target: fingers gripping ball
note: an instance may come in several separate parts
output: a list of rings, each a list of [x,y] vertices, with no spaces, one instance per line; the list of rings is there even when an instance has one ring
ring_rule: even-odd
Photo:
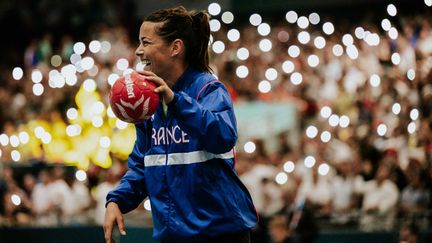
[[[141,75],[135,72],[118,78],[110,89],[110,105],[115,115],[121,120],[130,123],[140,123],[150,118],[156,111],[159,104],[159,95],[153,91],[157,86],[152,82],[147,80]]]

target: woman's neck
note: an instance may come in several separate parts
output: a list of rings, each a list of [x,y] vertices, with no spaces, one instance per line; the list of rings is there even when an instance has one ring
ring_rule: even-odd
[[[183,74],[187,68],[189,66],[185,65],[174,65],[172,68],[170,73],[169,76],[166,77],[165,81],[168,85],[171,89],[177,81]]]

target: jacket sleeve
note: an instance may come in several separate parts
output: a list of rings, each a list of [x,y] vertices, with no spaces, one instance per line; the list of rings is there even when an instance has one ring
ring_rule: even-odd
[[[122,178],[120,182],[116,188],[108,193],[107,198],[107,205],[109,202],[113,202],[117,203],[122,213],[126,213],[136,208],[144,199],[148,195],[147,191],[146,186],[144,175],[144,154],[146,142],[144,125],[136,125],[136,132],[137,138],[132,152],[129,156],[128,161],[128,170]]]
[[[170,103],[169,108],[179,122],[181,127],[188,133],[197,137],[206,151],[218,154],[230,151],[234,146],[237,140],[237,131],[234,111],[231,99],[224,85],[218,81],[214,81],[204,86],[196,98],[193,98],[184,92],[179,92],[175,94],[174,100]]]

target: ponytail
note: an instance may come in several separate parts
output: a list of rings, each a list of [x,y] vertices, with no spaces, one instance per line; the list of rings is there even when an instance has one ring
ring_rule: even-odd
[[[193,24],[193,29],[195,33],[196,43],[196,50],[197,50],[195,58],[196,59],[195,64],[196,62],[197,69],[210,72],[212,70],[209,66],[209,57],[208,48],[210,37],[209,16],[205,12],[201,11],[196,13],[192,14]]]

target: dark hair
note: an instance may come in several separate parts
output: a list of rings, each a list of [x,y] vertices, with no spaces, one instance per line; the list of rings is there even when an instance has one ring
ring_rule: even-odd
[[[186,49],[185,58],[191,65],[193,67],[200,71],[212,72],[209,66],[209,58],[208,47],[210,36],[209,17],[205,11],[188,11],[182,6],[181,6],[159,10],[152,13],[143,20],[145,21],[157,23],[163,23],[154,30],[166,43],[170,43],[176,39],[181,39],[185,44]]]

